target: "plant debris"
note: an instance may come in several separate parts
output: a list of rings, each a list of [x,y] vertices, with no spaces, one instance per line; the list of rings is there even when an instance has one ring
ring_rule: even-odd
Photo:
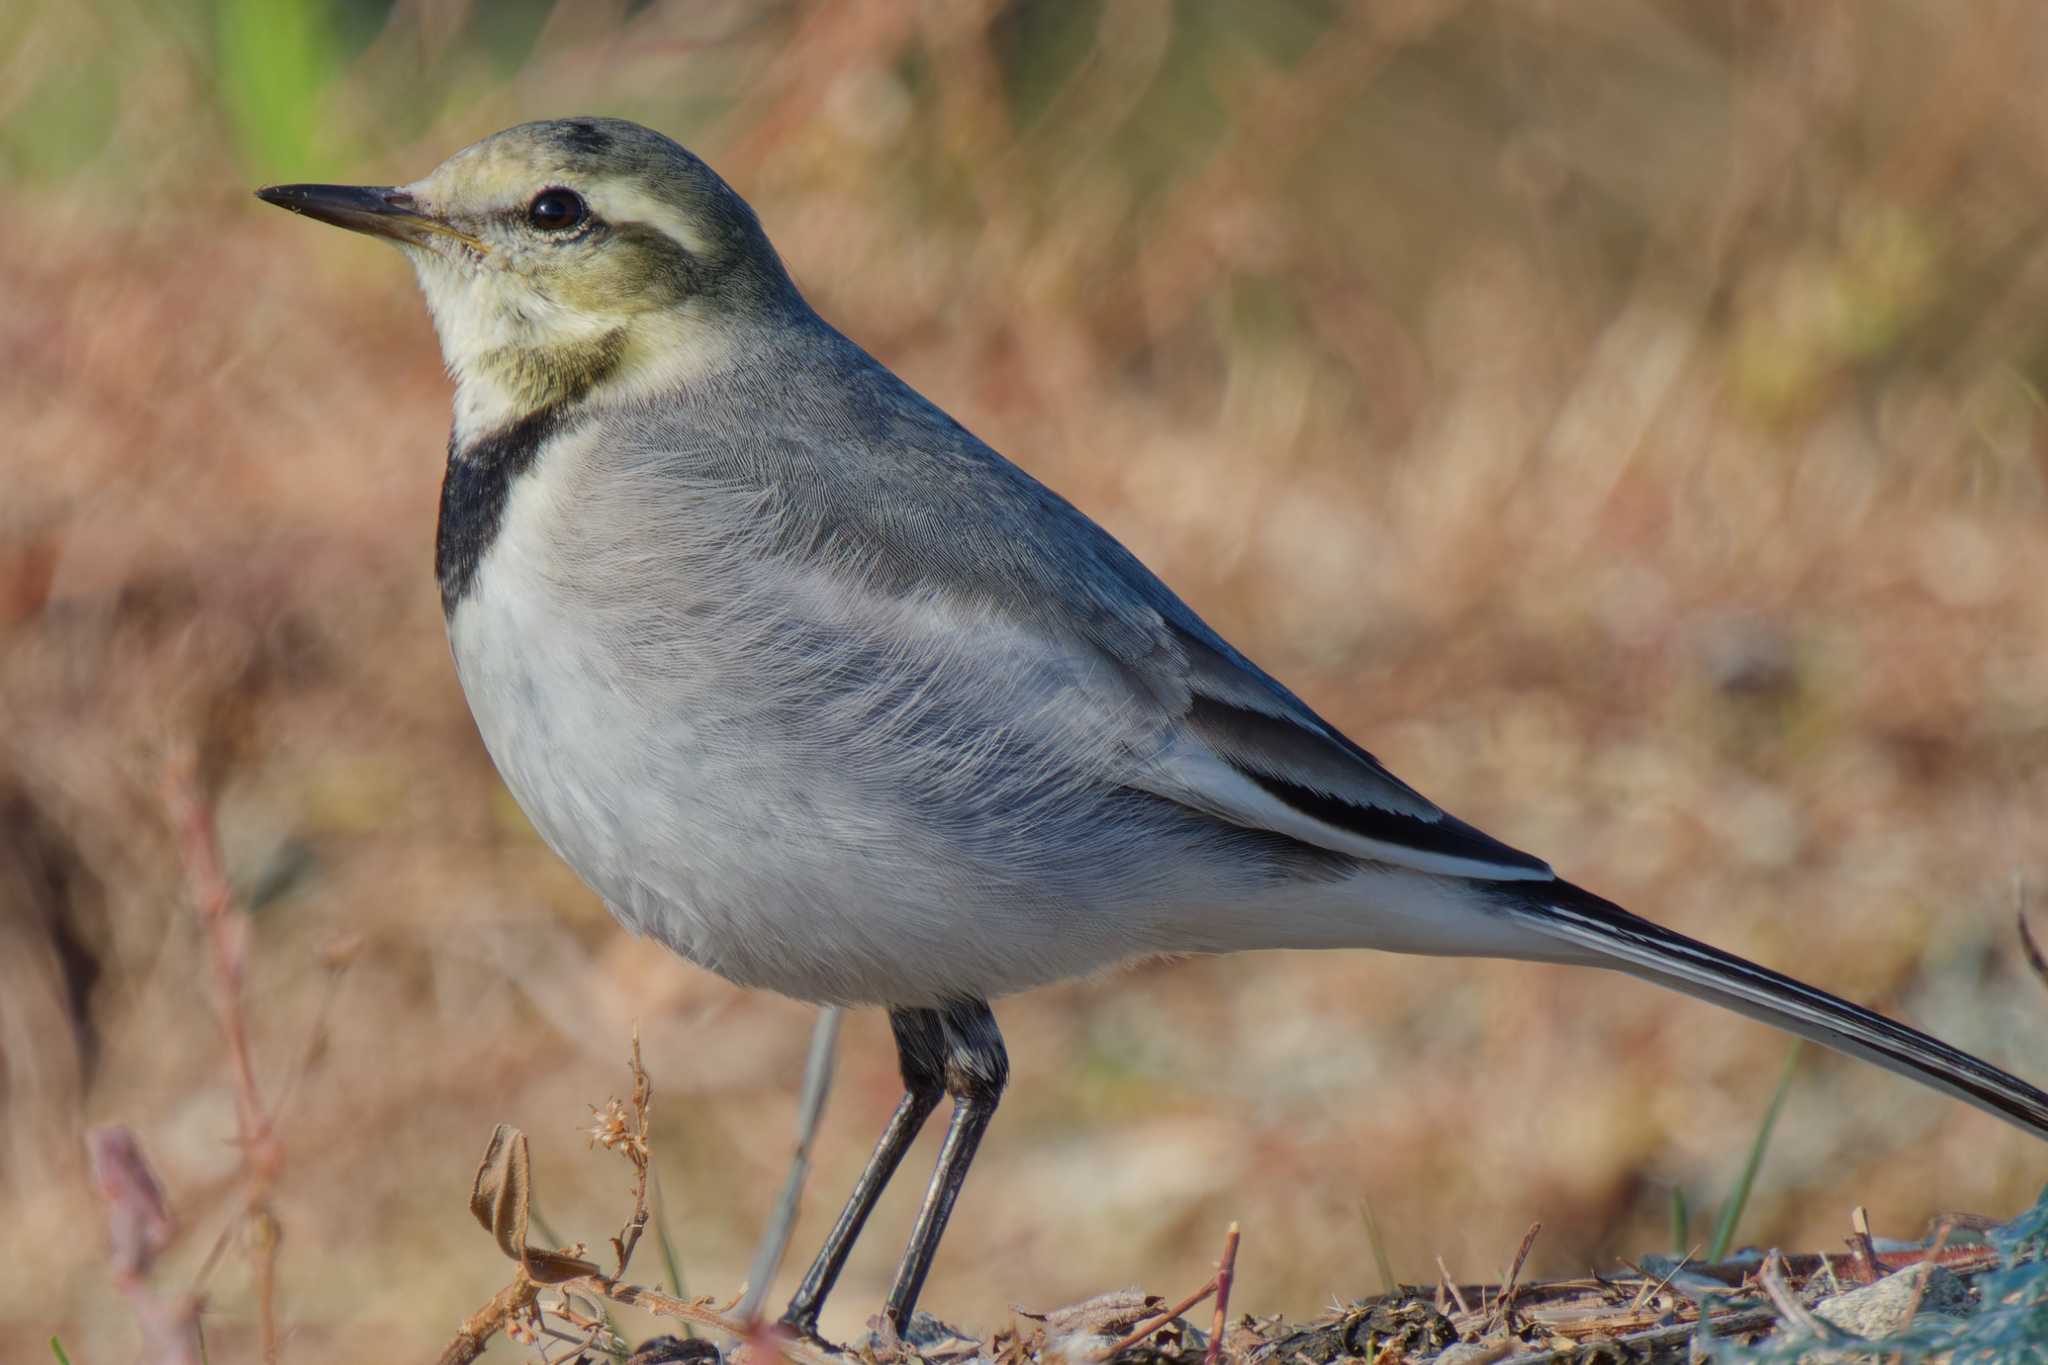
[[[1043,1312],[1015,1309],[1012,1325],[983,1339],[921,1311],[900,1341],[875,1334],[842,1350],[796,1340],[734,1308],[743,1301],[685,1300],[623,1281],[633,1243],[647,1220],[645,1172],[651,1159],[646,1116],[651,1090],[634,1039],[633,1099],[597,1107],[591,1143],[624,1156],[640,1173],[615,1275],[606,1276],[575,1247],[552,1253],[524,1242],[532,1179],[525,1135],[502,1124],[493,1135],[477,1176],[471,1209],[517,1268],[513,1281],[470,1320],[442,1358],[445,1365],[474,1360],[497,1330],[521,1342],[580,1341],[556,1365],[595,1361],[596,1349],[643,1361],[739,1362],[930,1362],[934,1365],[1333,1365],[1355,1361],[1378,1365],[1658,1365],[1704,1359],[1762,1365],[1967,1357],[1984,1365],[2048,1360],[2048,1190],[2031,1211],[2005,1225],[1972,1215],[1946,1215],[1917,1243],[1876,1240],[1862,1208],[1853,1211],[1844,1253],[1747,1252],[1708,1264],[1652,1257],[1609,1274],[1526,1282],[1521,1274],[1542,1225],[1530,1226],[1496,1282],[1404,1285],[1303,1323],[1248,1315],[1227,1321],[1227,1297],[1238,1259],[1240,1228],[1230,1225],[1214,1277],[1174,1302],[1136,1290],[1116,1291]],[[637,1346],[611,1340],[599,1305],[606,1300],[712,1330],[721,1340],[658,1337]],[[1206,1333],[1185,1315],[1213,1296],[1219,1305]]]

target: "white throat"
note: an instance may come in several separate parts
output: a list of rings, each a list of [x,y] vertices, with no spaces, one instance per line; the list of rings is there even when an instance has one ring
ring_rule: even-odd
[[[688,386],[725,367],[736,350],[735,329],[699,315],[697,305],[614,318],[580,315],[538,295],[494,258],[454,259],[427,248],[408,251],[435,325],[447,371],[454,381],[453,438],[458,446],[519,421],[569,394],[623,403]],[[574,378],[586,365],[591,370],[588,381]]]

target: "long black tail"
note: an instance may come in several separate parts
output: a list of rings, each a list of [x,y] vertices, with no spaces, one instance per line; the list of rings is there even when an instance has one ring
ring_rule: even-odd
[[[2048,1093],[1931,1037],[1847,1001],[1654,924],[1568,882],[1498,884],[1497,894],[1509,898],[1509,913],[1519,923],[1584,953],[1580,961],[1612,967],[1731,1009],[1910,1078],[1969,1103],[2039,1137],[2048,1138]]]

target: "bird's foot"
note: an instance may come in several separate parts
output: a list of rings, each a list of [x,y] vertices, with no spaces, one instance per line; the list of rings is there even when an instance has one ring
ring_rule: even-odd
[[[800,1312],[792,1310],[778,1320],[777,1327],[798,1341],[836,1355],[845,1355],[845,1348],[824,1338],[817,1329],[817,1318],[815,1312]]]

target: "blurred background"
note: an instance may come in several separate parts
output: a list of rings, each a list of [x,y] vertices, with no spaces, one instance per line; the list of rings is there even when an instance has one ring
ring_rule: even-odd
[[[35,1360],[58,1331],[75,1361],[125,1359],[137,1338],[115,1292],[80,1135],[93,1122],[135,1127],[183,1229],[157,1279],[186,1286],[236,1209],[235,1099],[164,794],[167,756],[195,746],[250,939],[246,1004],[259,1082],[281,1116],[279,1304],[293,1361],[426,1358],[508,1269],[463,1206],[492,1123],[526,1128],[549,1227],[602,1247],[628,1205],[628,1168],[586,1148],[587,1107],[619,1092],[634,1020],[656,1085],[656,1167],[688,1289],[733,1294],[783,1173],[811,1011],[729,986],[627,936],[535,838],[498,784],[453,681],[430,562],[448,393],[427,319],[397,254],[263,208],[247,191],[271,180],[403,181],[505,124],[577,112],[635,117],[698,149],[749,198],[820,311],[1130,544],[1228,635],[1432,797],[1632,908],[1906,1018],[2037,1082],[2048,1078],[2048,996],[2021,961],[2014,918],[2048,873],[2048,100],[2048,10],[2024,1],[1644,0],[573,4],[533,0],[13,0],[0,16],[0,426],[0,1219],[18,1248],[0,1286],[0,1355]],[[1695,1242],[1732,1183],[1787,1051],[1767,1029],[1637,983],[1583,971],[1351,953],[1157,964],[1000,1003],[1017,1073],[924,1301],[969,1329],[1130,1284],[1175,1296],[1203,1282],[1230,1219],[1244,1224],[1237,1306],[1296,1315],[1377,1289],[1366,1202],[1400,1279],[1495,1278],[1539,1218],[1530,1272],[1559,1276],[1674,1246],[1673,1191],[1690,1200]],[[2038,1143],[1871,1068],[1809,1052],[1796,1075],[1741,1238],[1832,1249],[1862,1203],[1881,1234],[1917,1234],[1937,1209],[2016,1212],[2048,1178]],[[785,1295],[898,1096],[885,1022],[852,1017]],[[930,1134],[883,1205],[825,1320],[844,1334],[880,1303],[935,1143]],[[211,1359],[253,1359],[251,1258],[235,1238],[207,1281]]]

